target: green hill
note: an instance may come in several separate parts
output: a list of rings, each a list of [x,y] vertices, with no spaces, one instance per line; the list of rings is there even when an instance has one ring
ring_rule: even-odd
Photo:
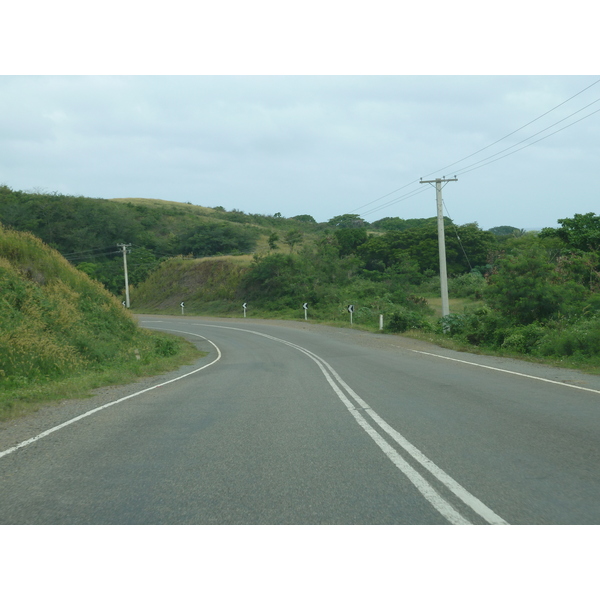
[[[208,256],[250,254],[268,249],[268,239],[275,231],[281,240],[290,230],[298,230],[309,236],[323,227],[306,215],[288,219],[278,216],[247,214],[238,210],[226,211],[220,207],[210,208],[189,204],[153,199],[125,198],[111,200],[50,194],[40,194],[13,190],[6,186],[0,186],[0,223],[13,229],[33,233],[115,294],[122,294],[124,285],[122,256],[117,244],[129,244],[129,281],[134,285],[139,283],[166,258],[182,255],[196,258]]]
[[[134,310],[146,312],[180,312],[180,302],[184,302],[189,315],[200,311],[223,314],[235,312],[239,297],[239,288],[243,275],[248,271],[250,263],[249,257],[224,257],[217,259],[193,259],[174,258],[163,263],[139,286],[133,289],[131,294],[132,306]]]
[[[57,252],[29,233],[9,230],[0,226],[0,418],[21,411],[29,404],[58,395],[68,394],[69,383],[78,380],[79,384],[71,388],[70,393],[80,393],[84,389],[141,375],[159,367],[161,360],[181,354],[185,344],[177,338],[156,335],[141,329],[121,303],[100,284],[72,266]],[[172,362],[162,367],[173,367]]]

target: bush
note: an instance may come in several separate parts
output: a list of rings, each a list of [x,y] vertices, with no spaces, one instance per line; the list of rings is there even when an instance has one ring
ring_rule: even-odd
[[[155,352],[158,356],[166,357],[175,356],[178,352],[179,349],[177,340],[171,338],[159,337],[154,340]]]
[[[598,356],[600,353],[600,318],[596,318],[589,320],[583,319],[569,326],[553,329],[549,329],[544,337],[540,340],[537,353],[542,356],[552,356],[557,357],[578,355],[588,357]]]
[[[502,344],[502,348],[513,351],[525,354],[530,354],[534,353],[546,332],[545,328],[537,323],[534,323],[529,325],[516,327],[512,332],[508,332]]]
[[[385,329],[391,332],[395,332],[402,333],[411,329],[431,330],[431,327],[428,321],[419,313],[403,307],[401,307],[390,315]]]
[[[439,319],[438,324],[438,328],[441,333],[445,333],[451,337],[455,337],[464,334],[468,325],[468,316],[465,314],[457,314],[451,313]]]
[[[483,307],[472,312],[460,315],[454,314],[447,315],[438,321],[438,331],[450,336],[459,338],[471,344],[479,346],[487,346],[491,348],[500,348],[512,327],[512,323],[506,318],[487,307]]]
[[[449,279],[448,284],[449,293],[455,298],[467,298],[480,299],[487,284],[486,280],[480,272],[475,271]]]

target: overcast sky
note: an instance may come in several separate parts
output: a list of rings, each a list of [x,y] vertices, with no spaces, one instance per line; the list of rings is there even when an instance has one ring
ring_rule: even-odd
[[[147,197],[264,214],[311,214],[319,223],[343,213],[357,213],[370,222],[389,216],[418,218],[435,216],[435,191],[424,179],[459,176],[442,190],[448,214],[458,224],[477,222],[485,229],[504,224],[531,230],[557,225],[557,219],[600,210],[595,178],[600,164],[600,111],[600,76],[597,72],[596,21],[585,1],[572,0],[569,11],[535,2],[506,0],[501,11],[476,11],[474,3],[457,0],[449,11],[440,3],[426,1],[406,6],[384,0],[371,0],[368,6],[333,0],[306,0],[301,6],[266,0],[192,4],[182,0],[172,0],[168,11],[148,10],[147,2],[106,0],[101,11],[58,0],[52,4],[25,1],[5,6],[3,14],[9,23],[0,40],[0,182],[14,189],[44,191],[104,198]]]
[[[588,76],[1,76],[0,81],[0,182],[18,190],[40,190],[102,198],[135,197],[156,198],[262,214],[311,215],[320,223],[342,213],[360,213],[369,222],[389,216],[408,218],[435,216],[435,189],[417,180],[458,175],[458,181],[446,184],[443,193],[448,215],[459,224],[476,221],[485,229],[503,224],[529,229],[556,225],[557,219],[587,212],[600,212],[595,178],[600,164],[600,112],[574,124],[600,107],[600,101],[575,114],[581,108],[600,99],[600,77]],[[545,116],[541,116],[590,85],[588,89]],[[495,144],[499,140],[540,116],[538,120]],[[523,146],[553,132],[552,136],[527,147]]]

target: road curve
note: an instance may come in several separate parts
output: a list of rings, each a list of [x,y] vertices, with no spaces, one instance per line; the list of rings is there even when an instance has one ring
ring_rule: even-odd
[[[142,326],[183,334],[209,353],[199,363],[105,402],[97,402],[38,430],[32,416],[31,435],[17,441],[0,430],[0,523],[190,524],[600,524],[600,378],[518,361],[458,353],[398,337],[304,324],[250,320],[142,316]]]

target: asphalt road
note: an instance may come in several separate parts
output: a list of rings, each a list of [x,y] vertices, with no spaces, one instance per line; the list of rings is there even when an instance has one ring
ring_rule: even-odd
[[[74,416],[72,404],[56,411],[51,433],[33,418],[20,446],[7,432],[0,432],[0,524],[600,524],[600,378],[518,361],[459,353],[403,338],[299,323],[172,317],[140,317],[143,326],[180,332],[210,353],[197,364],[154,380],[151,385],[115,390],[111,402],[136,394],[61,427]],[[78,415],[108,402],[78,405]]]

